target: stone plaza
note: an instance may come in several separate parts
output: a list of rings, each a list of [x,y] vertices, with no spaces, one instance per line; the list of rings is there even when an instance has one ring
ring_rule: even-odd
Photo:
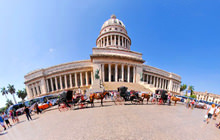
[[[3,140],[73,140],[124,140],[184,140],[188,139],[193,140],[219,140],[220,134],[220,130],[215,127],[215,123],[219,122],[219,117],[216,121],[212,120],[208,125],[204,122],[204,116],[207,110],[195,109],[186,109],[183,104],[177,104],[177,106],[157,105],[148,104],[140,105],[130,105],[130,104],[118,106],[111,102],[104,102],[104,107],[100,107],[100,103],[96,103],[94,108],[90,108],[71,110],[64,112],[59,112],[54,106],[54,110],[46,111],[42,114],[38,115],[34,114],[32,117],[33,121],[27,121],[24,115],[19,117],[21,122],[21,123],[15,125],[4,132],[1,132],[0,139]]]

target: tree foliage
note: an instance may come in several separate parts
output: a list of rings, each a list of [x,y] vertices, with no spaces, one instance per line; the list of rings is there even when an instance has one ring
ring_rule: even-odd
[[[3,96],[7,97],[5,98],[8,99],[7,96],[8,92],[4,86],[1,90],[2,96]]]
[[[187,87],[189,88],[187,89],[191,91],[191,95],[193,95],[194,91],[194,86],[190,85],[192,86]]]
[[[18,90],[17,95],[18,97],[22,99],[23,103],[25,98],[26,98],[27,94],[26,89],[22,89],[24,90]]]
[[[7,109],[10,105],[14,105],[13,104],[12,100],[7,99],[6,103],[6,107]]]
[[[15,104],[17,104],[17,102],[14,95],[15,91],[14,85],[10,85],[10,83],[7,88],[8,88],[8,92],[11,93],[11,94],[13,97]]]
[[[185,91],[183,90],[187,89],[187,85],[186,84],[182,84],[180,87],[180,91]]]

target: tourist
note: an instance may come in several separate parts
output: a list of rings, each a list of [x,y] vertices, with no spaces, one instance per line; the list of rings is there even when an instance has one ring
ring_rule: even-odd
[[[171,103],[171,96],[169,92],[168,94],[168,104],[170,107]]]
[[[211,108],[207,111],[207,120],[206,121],[208,125],[209,121],[212,117],[215,112],[216,108],[215,109],[215,104],[212,104]]]
[[[13,122],[14,124],[15,122],[16,121],[14,117],[13,110],[10,110],[9,115],[11,118]]]
[[[190,99],[188,97],[186,100],[186,108],[189,108],[190,104],[189,106],[190,102]]]
[[[37,112],[37,114],[41,113],[43,112],[39,109],[38,104],[37,102],[35,105],[35,108]]]
[[[195,104],[195,100],[192,100],[191,103],[191,109],[193,109]]]
[[[30,112],[29,108],[25,106],[24,113],[25,113],[28,120],[28,122],[30,118],[32,121],[31,115],[30,117]]]
[[[216,127],[220,129],[220,121],[217,125],[216,123]]]
[[[16,122],[19,123],[18,115],[15,109],[13,111],[13,115]]]
[[[219,105],[216,109],[214,114],[214,118],[212,119],[216,120],[216,119],[219,114],[220,110],[220,106]]]
[[[6,130],[6,128],[4,124],[4,121],[1,115],[0,116],[0,122],[1,126],[5,129],[3,130]]]
[[[7,126],[10,127],[11,126],[12,128],[12,126],[9,121],[8,119],[9,119],[7,114],[3,112],[3,116],[2,116],[4,119]]]

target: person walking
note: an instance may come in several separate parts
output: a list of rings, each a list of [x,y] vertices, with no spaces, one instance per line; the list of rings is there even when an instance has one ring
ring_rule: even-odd
[[[7,114],[4,112],[3,111],[3,116],[2,117],[4,118],[5,122],[8,127],[12,127],[12,125],[10,123],[8,119],[9,119]]]
[[[170,107],[171,103],[171,96],[169,92],[168,94],[168,104]]]
[[[18,115],[15,109],[13,111],[13,115],[16,122],[19,123]]]
[[[37,114],[38,114],[42,112],[39,108],[38,105],[38,103],[35,104],[35,108],[37,112]]]
[[[4,125],[4,121],[2,116],[0,114],[0,124],[4,129],[5,130],[6,130],[6,126]]]
[[[215,112],[216,108],[215,109],[215,104],[212,104],[211,108],[207,111],[207,116],[208,116],[206,120],[207,123],[207,125]]]
[[[193,109],[195,104],[195,100],[192,100],[191,105],[191,109]]]
[[[216,119],[219,114],[220,110],[220,106],[218,106],[215,111],[214,118],[212,119],[216,120]]]
[[[25,113],[28,120],[28,122],[30,118],[32,121],[32,117],[31,119],[29,108],[25,106],[24,113]]]

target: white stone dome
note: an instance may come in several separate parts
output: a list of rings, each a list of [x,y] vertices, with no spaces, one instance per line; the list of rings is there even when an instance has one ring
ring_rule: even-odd
[[[125,26],[121,20],[115,18],[117,17],[114,15],[112,15],[110,19],[104,22],[104,24],[103,24],[101,29],[105,28],[105,27],[113,25],[117,25],[123,27],[125,30]]]

